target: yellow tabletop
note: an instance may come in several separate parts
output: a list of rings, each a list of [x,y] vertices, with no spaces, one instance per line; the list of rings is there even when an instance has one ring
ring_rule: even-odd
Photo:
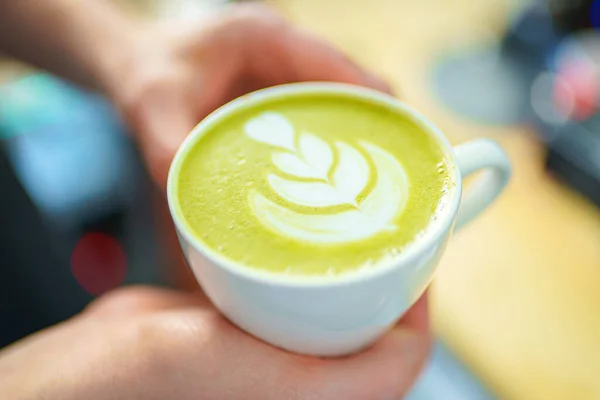
[[[514,165],[514,178],[506,193],[487,213],[455,236],[441,264],[439,272],[431,290],[435,328],[438,334],[501,398],[532,400],[570,399],[577,400],[600,399],[600,211],[552,179],[543,169],[544,150],[533,134],[524,127],[492,128],[463,119],[444,108],[433,96],[429,80],[432,65],[444,53],[471,45],[483,45],[503,31],[515,4],[507,0],[416,0],[412,1],[390,0],[272,0],[273,4],[299,24],[325,37],[344,49],[358,60],[385,76],[400,90],[404,99],[428,116],[456,143],[478,136],[495,138],[506,148]]]

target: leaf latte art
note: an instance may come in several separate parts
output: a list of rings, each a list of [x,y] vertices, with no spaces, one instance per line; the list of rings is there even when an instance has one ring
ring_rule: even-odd
[[[263,225],[284,236],[304,241],[323,244],[345,243],[362,240],[384,231],[397,229],[394,220],[402,211],[406,203],[408,192],[408,179],[400,162],[392,155],[374,144],[361,140],[356,147],[340,141],[330,144],[318,136],[308,132],[298,132],[283,114],[275,112],[264,112],[246,123],[244,127],[245,134],[251,139],[273,148],[271,161],[280,173],[267,175],[266,179],[276,194],[284,200],[284,204],[278,204],[255,190],[249,192],[248,199],[253,212]],[[309,207],[311,212],[298,211],[302,207]],[[301,207],[286,207],[285,203]],[[338,211],[332,212],[332,207]]]

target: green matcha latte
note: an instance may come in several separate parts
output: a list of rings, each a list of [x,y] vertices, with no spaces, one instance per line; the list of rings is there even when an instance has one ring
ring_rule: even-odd
[[[285,274],[302,275],[336,275],[362,268],[375,268],[379,262],[398,256],[413,240],[426,230],[451,183],[447,157],[434,139],[408,116],[388,106],[338,93],[293,93],[235,109],[210,127],[187,151],[175,174],[176,184],[172,186],[176,200],[176,209],[183,222],[196,238],[213,251],[244,267]]]

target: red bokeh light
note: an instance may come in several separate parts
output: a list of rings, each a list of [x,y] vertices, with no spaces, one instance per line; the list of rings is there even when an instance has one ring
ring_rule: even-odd
[[[554,98],[558,109],[570,115],[572,119],[579,121],[587,119],[596,112],[599,88],[598,83],[598,77],[594,69],[590,67],[587,63],[575,60],[565,64],[559,72],[559,77],[562,83],[555,85]]]
[[[92,295],[99,295],[120,285],[125,279],[127,267],[127,257],[121,245],[115,239],[108,235],[101,233],[88,233],[81,238],[77,243],[71,255],[71,266],[72,272],[79,284]]]

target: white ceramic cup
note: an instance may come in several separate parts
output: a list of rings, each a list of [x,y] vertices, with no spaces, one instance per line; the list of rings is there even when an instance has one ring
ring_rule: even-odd
[[[218,109],[199,124],[182,144],[171,166],[168,183],[168,201],[184,253],[192,270],[205,292],[217,307],[228,319],[247,332],[267,342],[290,351],[317,356],[340,356],[358,351],[373,343],[401,318],[423,293],[430,282],[453,229],[463,226],[490,205],[503,190],[509,180],[511,168],[505,152],[493,140],[479,139],[453,148],[440,130],[419,113],[393,97],[368,89],[349,85],[332,83],[296,83],[261,90],[241,97]],[[445,205],[424,235],[417,239],[391,263],[337,277],[293,277],[265,272],[237,265],[203,245],[186,227],[182,220],[177,197],[177,174],[185,155],[212,126],[241,108],[252,107],[267,99],[282,97],[300,93],[340,93],[390,107],[410,118],[435,139],[446,154],[451,163],[451,178],[456,184],[447,196]],[[480,170],[484,171],[462,197],[462,178]]]

